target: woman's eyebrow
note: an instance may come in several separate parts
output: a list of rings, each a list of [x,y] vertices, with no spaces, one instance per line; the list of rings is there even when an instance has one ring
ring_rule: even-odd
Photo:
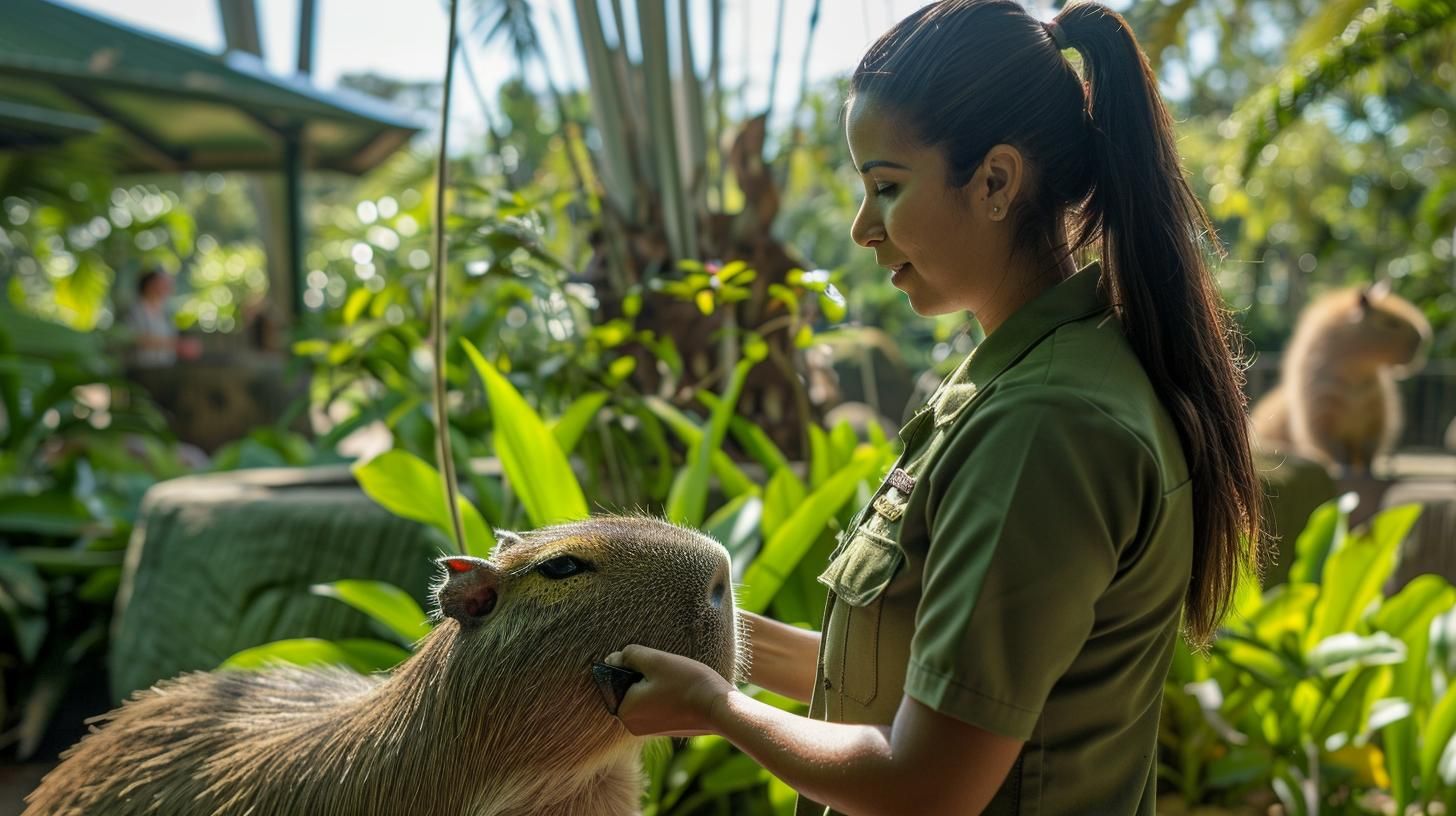
[[[860,169],[861,174],[867,173],[872,169],[879,167],[888,167],[894,169],[907,170],[911,169],[906,166],[894,162],[883,160],[871,160],[864,163]]]

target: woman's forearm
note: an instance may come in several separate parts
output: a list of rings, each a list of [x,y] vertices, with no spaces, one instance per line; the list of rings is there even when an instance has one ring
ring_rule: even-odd
[[[749,682],[780,695],[806,703],[810,701],[815,681],[820,640],[820,633],[791,626],[754,613],[741,612],[748,624],[748,642],[751,653]]]
[[[812,800],[840,812],[862,816],[917,811],[904,809],[908,787],[892,756],[890,726],[831,723],[805,718],[781,710],[734,690],[723,696],[712,711],[713,729],[785,783]]]

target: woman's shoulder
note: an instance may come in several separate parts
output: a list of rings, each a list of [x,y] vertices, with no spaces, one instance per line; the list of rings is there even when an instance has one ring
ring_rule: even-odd
[[[1127,451],[1128,456],[1143,455],[1154,465],[1166,490],[1187,481],[1188,471],[1177,429],[1115,318],[1105,316],[1062,326],[1013,366],[983,395],[982,422],[1023,422],[1034,415],[1046,434],[1061,429],[1073,444],[1079,439],[1093,439]]]

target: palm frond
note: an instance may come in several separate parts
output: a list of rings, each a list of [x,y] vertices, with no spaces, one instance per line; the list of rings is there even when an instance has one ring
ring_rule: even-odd
[[[1357,74],[1437,32],[1450,29],[1456,21],[1456,0],[1383,0],[1379,4],[1361,13],[1334,43],[1281,70],[1278,80],[1253,93],[1234,115],[1234,123],[1245,144],[1240,172],[1246,175],[1262,150],[1299,117],[1307,107],[1338,89]]]

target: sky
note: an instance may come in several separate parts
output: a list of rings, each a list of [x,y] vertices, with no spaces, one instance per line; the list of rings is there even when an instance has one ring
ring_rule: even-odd
[[[443,75],[443,52],[448,23],[444,0],[317,0],[314,80],[323,88],[333,88],[342,74],[368,71],[400,79],[438,81]],[[850,72],[867,46],[891,24],[923,4],[923,0],[824,0],[808,71],[812,83]],[[748,82],[745,102],[757,110],[767,103],[775,24],[781,0],[722,0],[725,8],[725,82],[731,85]],[[216,0],[57,0],[214,52],[221,52],[224,40]],[[575,45],[561,45],[558,29],[571,44],[576,40],[575,20],[570,0],[534,0],[537,23],[553,57],[551,71],[562,85],[581,85],[586,77]],[[265,59],[274,73],[291,74],[295,63],[298,0],[256,0]],[[776,110],[798,90],[812,0],[787,0],[784,4],[784,46]],[[479,42],[483,30],[474,37],[461,35],[475,74],[490,97],[492,87],[515,72],[514,63],[504,49],[485,50]],[[455,107],[461,119],[478,126],[482,118],[473,100],[460,98]],[[475,21],[478,7],[490,0],[460,0],[461,29]],[[706,29],[694,31],[699,64],[707,65]],[[708,0],[687,0],[696,19],[705,19]],[[1050,17],[1048,0],[1029,0],[1036,16]]]

